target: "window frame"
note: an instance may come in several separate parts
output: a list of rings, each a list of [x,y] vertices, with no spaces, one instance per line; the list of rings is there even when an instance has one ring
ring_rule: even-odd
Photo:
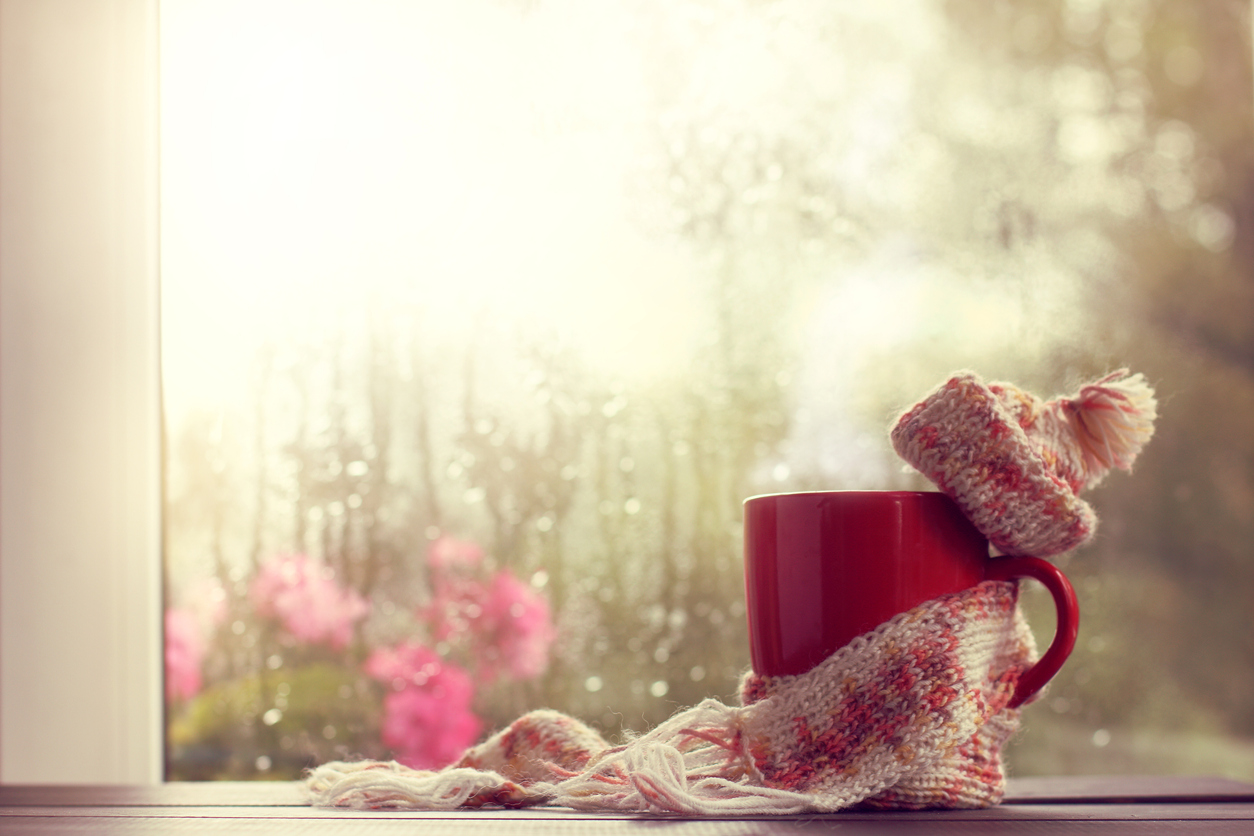
[[[161,614],[161,426],[159,345],[158,108],[159,0],[0,0],[0,781],[7,783],[153,783],[161,780],[163,733]]]
[[[7,783],[154,783],[162,780],[161,451],[158,266],[158,0],[0,0],[0,781]]]

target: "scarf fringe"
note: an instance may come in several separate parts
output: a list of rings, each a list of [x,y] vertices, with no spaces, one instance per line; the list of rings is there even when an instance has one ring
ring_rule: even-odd
[[[738,711],[710,698],[677,714],[657,728],[623,746],[608,750],[584,771],[559,782],[538,782],[523,788],[495,772],[457,766],[436,772],[410,769],[395,762],[330,762],[310,772],[306,782],[313,805],[359,809],[410,809],[449,810],[491,802],[517,807],[545,803],[581,810],[716,816],[796,813],[815,809],[815,796],[753,784],[754,770],[735,743]]]

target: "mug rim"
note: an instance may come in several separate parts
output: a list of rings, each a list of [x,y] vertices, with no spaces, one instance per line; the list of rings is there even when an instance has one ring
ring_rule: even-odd
[[[842,490],[812,490],[757,494],[744,499],[742,504],[746,504],[757,500],[812,496],[876,496],[888,498],[895,497],[900,498],[938,496],[953,500],[948,495],[938,490],[927,491],[907,490],[872,490],[854,489]]]

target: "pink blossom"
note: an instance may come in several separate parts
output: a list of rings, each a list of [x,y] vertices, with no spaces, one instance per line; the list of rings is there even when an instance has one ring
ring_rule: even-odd
[[[201,667],[206,649],[205,640],[196,616],[188,610],[171,608],[165,612],[164,623],[165,628],[164,647],[166,700],[184,700],[192,698],[202,689]]]
[[[431,543],[428,552],[427,558],[429,566],[434,570],[444,570],[476,567],[482,562],[484,554],[482,548],[472,541],[463,541],[446,536],[442,536]]]
[[[542,674],[548,666],[550,648],[556,637],[547,600],[506,569],[494,576],[481,602],[481,611],[471,621],[471,628],[476,635],[476,654],[481,670],[489,681],[501,676],[515,680],[531,679]]]
[[[487,593],[484,584],[472,578],[460,577],[442,577],[435,579],[433,599],[429,605],[418,612],[421,619],[430,622],[435,641],[458,643],[468,638],[472,624],[483,612],[482,602]]]
[[[380,736],[400,762],[417,769],[438,769],[456,760],[477,738],[482,728],[482,721],[470,711],[470,705],[474,695],[474,686],[467,672],[442,660],[433,650],[409,641],[395,648],[383,648],[375,650],[365,663],[365,671],[391,688],[384,700],[384,717]]]
[[[273,558],[261,567],[250,588],[250,597],[259,615],[279,618],[285,629],[298,639],[312,643],[328,643],[332,648],[343,649],[351,639],[354,624],[369,612],[369,604],[354,590],[341,588],[334,580],[331,568],[318,565],[305,555],[284,555]]]

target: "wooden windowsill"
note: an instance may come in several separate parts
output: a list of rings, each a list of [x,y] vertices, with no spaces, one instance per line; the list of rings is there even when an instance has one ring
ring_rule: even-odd
[[[628,833],[647,825],[672,826],[695,823],[672,816],[597,815],[556,808],[430,812],[328,810],[308,807],[299,783],[209,782],[144,786],[0,785],[0,832],[10,834],[128,833],[132,832],[195,833],[401,833],[509,832],[515,836],[539,832]],[[705,821],[696,833],[763,834],[834,831],[843,834],[880,833],[1095,833],[1177,833],[1201,836],[1214,833],[1254,833],[1254,785],[1220,778],[1194,777],[1109,776],[1011,779],[1005,803],[983,811],[865,812]]]

